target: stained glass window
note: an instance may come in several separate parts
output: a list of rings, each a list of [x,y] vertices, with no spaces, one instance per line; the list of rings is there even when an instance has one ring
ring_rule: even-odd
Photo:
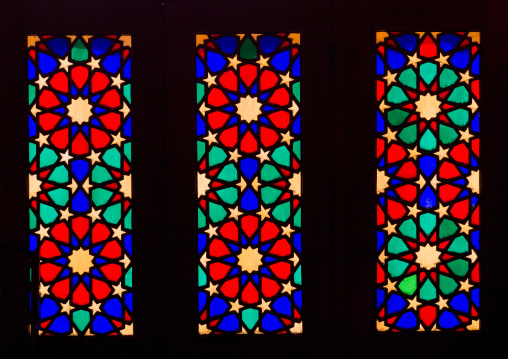
[[[479,32],[377,32],[376,41],[377,127],[377,251],[377,330],[382,331],[402,331],[479,330],[479,266],[478,259],[480,224],[479,117],[480,89],[479,70],[479,52],[480,36]]]
[[[133,303],[132,297],[131,234],[132,224],[131,197],[131,36],[113,36],[70,35],[66,36],[28,36],[28,97],[29,145],[29,208],[30,250],[38,252],[40,262],[34,279],[39,285],[38,314],[38,335],[133,335],[132,315]]]
[[[302,287],[301,269],[301,167],[300,76],[300,35],[296,33],[279,33],[275,34],[258,34],[196,35],[197,194],[199,315],[199,334],[250,333],[302,333]]]

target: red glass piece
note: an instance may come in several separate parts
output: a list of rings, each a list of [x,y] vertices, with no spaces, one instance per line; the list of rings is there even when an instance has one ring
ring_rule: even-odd
[[[379,205],[377,205],[377,225],[383,225],[385,222],[385,215],[383,211]]]
[[[55,244],[56,243],[46,240],[42,243],[42,244],[40,248],[40,257],[45,258],[51,258],[59,256],[61,252]]]
[[[50,232],[53,237],[57,240],[64,243],[69,243],[69,229],[66,223],[62,222],[63,223],[59,223],[53,227],[53,228]]]
[[[68,145],[69,139],[69,128],[65,128],[60,130],[53,133],[50,137],[50,142],[56,147],[61,149],[65,149]]]
[[[387,211],[390,218],[394,220],[401,218],[407,213],[406,208],[401,204],[397,202],[390,200],[388,200]]]
[[[110,78],[103,73],[101,72],[95,72],[92,77],[91,80],[91,92],[94,93],[104,90],[109,84],[111,80],[110,79]]]
[[[93,227],[91,237],[92,243],[97,243],[106,240],[109,236],[111,232],[109,228],[105,225],[104,224],[99,222]]]
[[[377,80],[377,87],[376,91],[377,101],[378,101],[383,97],[385,90],[385,84],[383,81]]]
[[[464,143],[461,143],[453,148],[450,152],[450,156],[458,162],[464,163],[465,164],[469,164],[469,151],[467,147],[466,147]]]
[[[111,281],[116,282],[120,279],[122,272],[122,267],[118,264],[114,263],[110,263],[100,268],[101,270],[104,274],[107,279]]]
[[[439,187],[439,196],[443,202],[447,202],[451,201],[457,197],[461,190],[461,189],[453,185],[448,184],[444,184]]]
[[[222,284],[219,288],[219,291],[225,296],[230,298],[234,298],[238,294],[239,288],[239,280],[238,278],[235,278],[228,280]]]
[[[388,148],[387,159],[388,163],[393,163],[401,160],[406,156],[406,152],[403,147],[397,144],[393,144]]]
[[[79,239],[83,239],[83,238],[87,233],[89,229],[89,219],[84,217],[74,217],[72,220],[72,229],[73,231]]]
[[[109,135],[103,131],[92,127],[91,132],[91,140],[92,146],[96,149],[100,149],[106,147],[109,143],[111,139]]]
[[[88,142],[85,138],[81,132],[79,132],[73,140],[72,143],[71,149],[73,154],[80,155],[87,154],[89,150],[89,146]]]
[[[281,287],[280,286],[277,282],[269,278],[263,276],[261,279],[261,290],[263,294],[266,298],[269,298],[274,296],[277,295]]]
[[[72,68],[71,73],[71,77],[74,83],[76,84],[77,88],[81,89],[84,85],[88,78],[89,71],[87,67],[81,66],[77,66]]]
[[[43,280],[44,282],[48,282],[54,280],[57,276],[61,270],[62,268],[51,263],[45,263],[40,266],[40,276]]]
[[[285,280],[286,279],[290,276],[291,272],[291,266],[289,263],[285,262],[279,262],[269,266],[269,268],[273,271],[274,275],[280,278]]]
[[[404,163],[400,168],[396,174],[396,176],[401,178],[410,179],[415,178],[417,175],[417,170],[413,162],[409,161],[409,162]]]
[[[255,66],[251,64],[247,64],[240,67],[240,77],[247,87],[250,87],[257,76],[257,66]]]
[[[234,241],[238,241],[239,236],[238,227],[237,227],[235,222],[233,221],[229,221],[223,225],[219,231],[222,236],[227,239]]]
[[[60,101],[52,91],[48,90],[44,90],[40,96],[39,97],[39,104],[41,107],[48,108],[52,108],[59,105]]]
[[[480,270],[479,267],[479,263],[476,263],[476,265],[472,271],[471,273],[471,277],[472,281],[478,283],[479,281],[479,274]]]
[[[278,226],[273,223],[269,221],[265,221],[261,229],[261,241],[264,242],[272,239],[276,237],[280,232],[280,230]]]
[[[39,115],[39,124],[42,128],[43,130],[48,131],[52,130],[58,123],[62,117],[52,113],[45,113]]]
[[[286,129],[288,126],[290,122],[290,116],[288,112],[284,111],[277,111],[277,112],[269,114],[268,116],[269,118],[276,127],[280,129]]]
[[[275,104],[281,106],[285,106],[289,104],[289,100],[290,100],[289,94],[286,89],[286,88],[282,87],[282,88],[277,89],[269,99],[269,103]]]
[[[379,284],[384,282],[385,280],[385,273],[382,267],[377,262],[377,283]]]
[[[226,122],[229,119],[230,115],[226,113],[219,111],[213,111],[208,113],[208,117],[207,119],[209,124],[212,129],[217,129],[223,127]]]
[[[229,101],[222,91],[223,90],[221,90],[217,88],[213,88],[209,94],[208,97],[208,104],[215,107],[219,107],[224,105],[228,103]]]
[[[223,241],[218,239],[214,239],[210,245],[209,248],[209,252],[210,256],[215,257],[221,257],[230,254],[230,251]]]
[[[420,308],[419,311],[420,318],[424,324],[428,327],[435,321],[437,312],[436,308],[432,306],[428,305]]]
[[[100,253],[102,255],[101,256],[114,259],[114,258],[118,258],[121,256],[122,252],[121,248],[119,244],[116,240],[115,240],[106,244]]]
[[[210,277],[215,281],[223,279],[227,274],[231,268],[231,266],[221,263],[216,262],[209,265],[209,269]]]
[[[408,184],[401,187],[396,188],[397,193],[400,197],[401,198],[406,201],[411,202],[415,199],[417,194],[417,190],[415,186]]]
[[[377,138],[377,158],[378,158],[383,154],[385,147],[385,141],[383,139]]]
[[[113,112],[106,114],[99,117],[100,120],[104,126],[108,129],[113,131],[117,131],[119,129],[121,122],[121,118],[120,114]],[[92,131],[93,133],[93,128]]]
[[[73,304],[80,305],[88,305],[90,301],[90,296],[88,291],[83,284],[84,283],[79,283],[77,287],[74,291],[72,295],[72,300]]]
[[[231,70],[224,72],[219,78],[219,83],[225,88],[231,91],[232,91],[236,92],[238,88],[238,79],[236,75],[233,70]]]
[[[471,224],[476,225],[480,225],[480,206],[478,205],[474,211],[471,217]]]
[[[480,139],[478,138],[471,140],[471,147],[474,154],[478,157],[479,157],[480,147]]]
[[[272,146],[276,143],[277,143],[280,137],[278,133],[272,129],[262,126],[261,125],[260,132],[260,137],[262,145],[266,148]]]
[[[259,294],[257,290],[250,280],[246,286],[243,290],[241,296],[242,301],[246,303],[251,304],[255,303],[259,301]]]
[[[288,239],[283,238],[279,240],[278,240],[269,252],[271,254],[277,255],[280,256],[286,256],[290,255],[292,250],[290,245],[287,240]]]
[[[275,75],[272,71],[268,70],[266,70],[261,74],[260,79],[260,90],[262,91],[267,90],[275,86],[279,81],[279,77]]]
[[[106,283],[101,280],[100,280],[93,278],[92,281],[92,286],[93,294],[98,300],[102,300],[103,299],[109,295],[111,291],[111,288]]]
[[[112,89],[107,92],[106,92],[102,98],[99,103],[110,108],[118,108],[121,104],[120,95],[116,89]]]
[[[52,76],[51,81],[50,79],[49,84],[56,90],[62,92],[67,93],[69,88],[69,81],[66,73],[62,71],[61,71]]]
[[[468,216],[469,212],[469,198],[464,200],[457,203],[451,208],[450,213],[453,217],[460,219],[464,219]]]
[[[250,215],[241,218],[241,225],[242,229],[248,238],[252,237],[258,228],[259,223],[257,222],[259,221],[258,217]],[[265,226],[267,222],[266,221]]]
[[[53,285],[51,289],[50,290],[51,293],[58,298],[62,299],[66,299],[68,297],[70,290],[69,283],[70,283],[68,278],[65,279],[60,281]]]
[[[447,161],[444,161],[441,166],[439,170],[439,177],[443,178],[444,179],[450,179],[461,176],[461,174],[455,165]]]
[[[251,131],[247,131],[242,140],[241,141],[241,145],[240,147],[242,152],[249,153],[253,153],[258,151],[258,143]]]

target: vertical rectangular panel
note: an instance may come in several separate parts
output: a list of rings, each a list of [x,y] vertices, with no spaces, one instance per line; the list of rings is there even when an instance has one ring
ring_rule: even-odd
[[[400,331],[479,330],[479,265],[478,261],[480,218],[479,121],[479,88],[480,32],[376,32],[377,125],[377,254],[377,330],[382,331]]]
[[[285,333],[302,333],[301,308],[302,304],[301,277],[301,210],[300,97],[300,33],[278,33],[274,34],[256,34],[196,35],[197,171],[198,240],[199,334],[234,333],[240,334]]]
[[[133,335],[132,315],[131,218],[131,121],[130,113],[131,93],[131,36],[70,35],[66,36],[28,36],[28,96],[29,146],[29,211],[30,251],[37,251],[40,259],[39,278],[33,279],[39,282],[38,335]]]

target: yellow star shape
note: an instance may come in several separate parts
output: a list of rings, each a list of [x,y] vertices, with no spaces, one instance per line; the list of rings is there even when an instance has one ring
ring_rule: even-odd
[[[385,251],[383,248],[383,250],[379,256],[378,257],[379,261],[384,265],[385,264],[385,260],[389,257],[385,255]]]
[[[458,233],[466,233],[464,234],[469,235],[469,232],[474,228],[469,226],[469,220],[465,223],[467,224],[463,224],[459,223],[459,225],[461,228],[460,232]]]
[[[464,291],[469,292],[470,288],[475,286],[470,284],[469,283],[469,278],[464,281],[459,281],[461,286],[460,287],[459,291]]]
[[[270,161],[269,157],[268,156],[270,152],[271,151],[266,151],[266,152],[261,148],[260,147],[260,152],[255,156],[259,158],[261,163],[263,163],[266,159],[266,161]]]
[[[69,208],[64,209],[66,210],[60,210],[61,215],[60,219],[68,221],[68,218],[74,215],[69,212]]]
[[[86,178],[85,182],[82,184],[82,188],[84,189],[86,193],[89,193],[89,189],[93,187],[94,186],[89,183],[89,178]]]
[[[243,192],[247,185],[243,177],[241,177],[240,182],[241,183],[235,184],[239,187],[240,187],[241,192]]]
[[[461,135],[461,136],[460,140],[464,140],[465,142],[469,143],[469,140],[475,136],[471,134],[470,135],[469,128],[468,128],[464,131],[459,131]]]
[[[469,75],[469,70],[468,70],[464,73],[459,73],[461,77],[460,83],[461,82],[466,82],[468,84],[471,79],[473,79],[473,77]]]
[[[388,293],[390,293],[392,291],[397,291],[396,287],[397,281],[391,282],[391,281],[388,277],[387,280],[387,284],[382,287],[386,288]]]
[[[480,192],[480,172],[479,170],[475,171],[472,170],[470,176],[467,177],[468,181],[468,185],[467,187],[471,189],[473,193],[475,193],[479,194]]]
[[[420,113],[420,118],[430,120],[436,117],[439,112],[441,112],[440,107],[441,102],[437,99],[437,95],[432,95],[428,93],[424,96],[420,95],[419,100],[415,102],[417,107],[416,112]]]
[[[443,56],[441,52],[440,55],[441,56],[437,59],[435,60],[440,64],[440,68],[441,67],[445,65],[449,65],[448,60],[449,56]]]
[[[298,264],[299,260],[299,259],[296,253],[294,253],[293,257],[288,260],[292,261],[294,266],[296,266]]]
[[[34,233],[38,234],[40,236],[40,240],[41,240],[46,237],[50,238],[49,237],[48,230],[49,232],[49,227],[46,228],[41,225],[40,224],[39,230]]]
[[[66,315],[70,315],[70,311],[76,307],[71,306],[70,304],[70,300],[69,300],[65,303],[60,303],[61,307],[62,307],[61,312],[64,313],[64,312],[68,314]]]
[[[95,59],[92,57],[91,56],[91,61],[88,62],[87,65],[90,66],[91,70],[98,68],[100,68],[99,61],[100,63],[100,59]]]
[[[44,144],[49,145],[47,138],[50,136],[48,135],[44,135],[41,133],[39,133],[39,137],[34,140],[39,143],[39,146],[43,146]]]
[[[286,236],[285,235],[289,238],[291,237],[291,233],[295,232],[296,231],[292,229],[290,224],[289,223],[286,227],[282,226],[280,227],[283,229],[282,236]]]
[[[71,118],[72,122],[76,122],[81,125],[82,124],[89,121],[89,120],[92,115],[92,111],[93,106],[89,103],[89,99],[80,98],[72,99],[70,104],[67,106],[68,112],[68,116]]]
[[[242,215],[244,213],[239,211],[238,206],[237,206],[233,209],[229,208],[230,214],[229,218],[235,218],[235,220],[238,220],[238,217]]]
[[[209,72],[208,75],[206,79],[203,79],[203,82],[207,83],[208,88],[212,86],[212,85],[216,85],[216,81],[215,80],[217,76],[212,76]]]
[[[448,156],[447,154],[449,150],[448,148],[444,149],[443,150],[442,146],[439,146],[439,151],[436,151],[434,154],[434,155],[439,157],[439,160],[442,160],[444,158],[448,158]]]
[[[213,227],[210,223],[208,229],[203,232],[206,232],[208,235],[210,239],[213,235],[217,236],[217,231],[216,231],[218,227],[219,226]]]
[[[125,336],[133,335],[133,327],[134,323],[130,323],[132,324],[126,324],[124,329],[122,329],[121,328],[120,333]]]
[[[414,182],[420,186],[420,189],[424,187],[422,186],[425,186],[426,182],[423,176],[421,175],[420,175],[418,180]]]
[[[113,238],[119,238],[117,239],[122,240],[122,235],[126,233],[126,232],[122,230],[122,226],[120,224],[115,230],[113,227],[113,231],[114,233],[112,237]]]
[[[262,297],[261,299],[261,305],[260,303],[257,307],[261,309],[262,311],[263,314],[264,312],[265,311],[271,311],[270,305],[271,301],[265,301]]]
[[[466,257],[470,259],[471,263],[474,263],[477,259],[478,257],[475,251],[472,248],[471,253],[471,254],[467,256]]]
[[[290,186],[289,190],[293,191],[293,195],[297,196],[301,196],[301,172],[297,173],[295,173],[291,179],[289,179]]]
[[[209,292],[209,293],[211,297],[213,294],[218,294],[217,288],[218,286],[218,284],[215,285],[210,282],[209,285],[205,290]]]
[[[198,326],[198,330],[200,335],[207,335],[211,333],[211,332],[210,328],[209,330],[206,324],[199,324]]]
[[[72,179],[71,184],[67,185],[67,187],[71,189],[71,193],[73,193],[77,190],[78,186],[78,185],[74,179]]]
[[[265,209],[261,204],[261,210],[257,212],[257,216],[258,214],[261,218],[261,222],[262,221],[266,218],[270,218],[269,212],[270,210],[269,208]]]
[[[132,198],[132,175],[130,174],[128,175],[124,175],[124,177],[120,182],[119,180],[120,184],[121,188],[120,187],[120,192],[122,192],[126,198]]]
[[[237,66],[242,63],[242,62],[237,59],[237,55],[236,55],[232,58],[228,58],[229,62],[229,63],[228,67],[232,67],[236,70],[237,70]]]
[[[69,150],[68,150],[64,153],[60,153],[61,158],[60,161],[61,162],[66,162],[64,163],[68,164],[68,161],[74,157],[69,155]]]
[[[290,328],[290,332],[293,334],[299,334],[303,332],[303,323],[301,320],[299,323],[295,322],[293,326],[293,327]]]
[[[278,75],[280,76],[282,81],[281,80],[281,85],[285,85],[284,84],[288,87],[290,86],[290,82],[293,81],[294,81],[290,76],[290,72],[288,71],[286,75]]]
[[[282,138],[281,143],[284,142],[288,144],[286,145],[290,145],[291,144],[291,140],[295,138],[291,136],[290,131],[286,131],[288,132],[286,134],[282,134]]]
[[[476,319],[478,320],[472,320],[472,324],[469,325],[468,324],[467,329],[471,331],[475,331],[480,329],[480,319]]]
[[[197,176],[197,194],[198,198],[202,196],[205,196],[207,192],[209,189],[209,183],[212,181],[206,177],[206,173],[199,173],[198,171]]]
[[[119,295],[119,297],[122,297],[124,291],[125,293],[126,289],[122,288],[122,286],[121,281],[117,286],[113,285],[112,286],[114,289],[113,295]]]
[[[397,82],[395,78],[397,74],[398,73],[394,73],[392,74],[388,69],[387,74],[387,75],[383,77],[387,82],[387,86],[390,86],[392,82]]]
[[[202,256],[200,260],[200,262],[203,266],[205,268],[207,267],[207,263],[212,260],[208,258],[206,252],[202,255]]]
[[[244,306],[239,303],[239,299],[238,299],[234,302],[230,302],[231,307],[229,311],[234,311],[238,313],[240,312],[240,309],[244,307]]]
[[[429,270],[436,267],[436,265],[441,262],[439,258],[441,253],[436,246],[431,246],[429,243],[425,246],[420,246],[419,250],[415,253],[417,257],[415,262],[419,264],[421,268],[425,268],[425,269]]]
[[[129,265],[131,261],[130,260],[127,256],[125,253],[123,259],[122,259],[118,261],[124,264],[124,268],[127,268]]]
[[[47,83],[48,77],[42,77],[39,73],[39,77],[37,81],[34,82],[37,83],[39,87],[39,90],[46,86],[48,86]]]
[[[388,144],[389,143],[393,140],[393,141],[397,141],[396,137],[394,136],[396,135],[398,131],[392,132],[390,128],[388,126],[387,131],[387,133],[381,136],[384,137],[388,140]]]
[[[38,192],[42,191],[41,190],[40,185],[41,187],[42,181],[38,180],[36,174],[32,174],[34,175],[29,175],[29,198],[36,197],[37,197]]]
[[[420,61],[422,60],[417,57],[417,53],[415,52],[413,56],[409,56],[408,54],[408,59],[409,61],[407,65],[408,66],[413,65],[416,69],[418,61],[419,62],[422,62]]]
[[[79,248],[81,249],[71,251],[73,252],[68,258],[70,262],[68,265],[72,269],[73,273],[77,273],[81,275],[85,273],[89,273],[91,268],[93,267],[93,262],[94,256],[90,254],[90,251]]]
[[[417,310],[417,307],[422,304],[421,303],[417,301],[417,296],[415,296],[412,300],[410,299],[408,300],[408,304],[409,303],[407,308]]]
[[[287,293],[291,295],[293,290],[294,290],[297,288],[293,286],[292,285],[290,280],[289,282],[285,284],[283,282],[283,291],[282,289],[281,293]]]
[[[262,261],[263,255],[259,253],[259,249],[257,248],[247,247],[249,248],[242,248],[241,253],[237,255],[238,260],[238,264],[241,268],[241,270],[250,273],[254,272],[259,270],[259,267],[263,264]]]
[[[126,103],[124,101],[123,106],[121,110],[119,110],[123,115],[125,119],[127,116],[130,111],[130,109]]]
[[[385,189],[389,187],[388,183],[390,179],[390,177],[386,176],[384,171],[381,171],[377,170],[377,194],[384,193]]]
[[[101,153],[95,153],[94,150],[91,150],[91,154],[89,156],[85,157],[91,161],[92,165],[96,163],[94,162],[101,162],[99,158],[99,157]]]
[[[269,57],[265,58],[261,55],[260,54],[260,59],[257,61],[255,62],[260,65],[260,69],[261,69],[266,66],[267,67],[269,67],[268,63]]]
[[[413,207],[407,206],[407,207],[409,210],[408,216],[413,216],[415,219],[420,211],[421,212],[422,211],[417,208],[417,203],[415,203]]]
[[[40,297],[44,297],[44,295],[49,295],[49,285],[45,286],[44,286],[42,282],[40,282],[39,291]]]
[[[117,88],[121,89],[121,86],[125,81],[121,79],[121,77],[120,73],[116,76],[118,77],[111,77],[111,78],[113,82],[111,86],[117,86]]]
[[[113,139],[112,145],[116,145],[115,144],[120,147],[121,147],[122,142],[126,140],[123,138],[122,137],[120,132],[116,135],[112,135]]]
[[[230,155],[229,161],[234,161],[236,163],[239,161],[237,160],[243,156],[239,154],[238,153],[238,149],[233,150],[235,151],[228,151]]]
[[[437,185],[441,182],[437,179],[437,175],[435,175],[431,181],[432,182],[430,182],[433,188],[436,189],[437,189]]]
[[[449,215],[447,211],[448,211],[449,206],[443,206],[440,202],[439,204],[439,208],[435,210],[434,211],[439,214],[439,218],[442,218],[443,216],[447,216]]]
[[[217,133],[213,134],[209,131],[208,132],[207,136],[203,138],[204,140],[208,141],[208,145],[210,145],[212,143],[218,143],[218,141],[216,139]]]
[[[417,160],[418,156],[422,154],[421,153],[417,151],[417,146],[415,146],[415,148],[411,150],[412,149],[408,149],[409,153],[409,158],[413,158],[413,159]]]
[[[385,102],[383,99],[379,106],[380,111],[381,111],[383,114],[385,110],[390,108],[390,106],[385,104]]]
[[[387,226],[383,228],[387,233],[387,235],[389,235],[393,233],[397,233],[396,228],[395,230],[396,224],[391,224],[390,221],[387,221]]]
[[[68,56],[63,60],[59,59],[60,64],[59,68],[62,69],[62,68],[65,69],[66,72],[68,72],[68,67],[72,65],[72,64],[73,63],[68,61]]]
[[[292,104],[292,106],[288,108],[288,109],[292,111],[292,115],[295,116],[299,110],[299,108],[296,102],[293,99]]]
[[[478,108],[478,106],[474,99],[472,99],[472,103],[470,105],[466,106],[471,109],[472,113],[475,113]]]
[[[435,304],[438,305],[440,310],[442,310],[444,308],[448,308],[448,303],[449,299],[445,299],[441,297],[443,296],[439,296],[439,301]]]
[[[99,220],[100,220],[100,216],[99,216],[102,210],[95,210],[92,206],[90,213],[87,214],[87,216],[89,216],[92,220],[92,224],[96,219]]]
[[[258,177],[255,177],[255,178],[251,183],[252,188],[257,192],[258,191],[258,187],[261,185],[258,181]]]

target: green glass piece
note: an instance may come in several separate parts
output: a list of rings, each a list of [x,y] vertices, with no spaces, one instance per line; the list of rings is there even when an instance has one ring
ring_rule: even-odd
[[[431,234],[434,230],[436,226],[436,215],[435,215],[431,213],[426,213],[422,215],[421,215],[419,219],[420,226],[423,231],[427,236]]]
[[[415,292],[417,288],[417,278],[416,274],[406,278],[400,282],[399,287],[400,291],[407,295],[413,295]]]
[[[122,207],[121,203],[119,203],[114,205],[110,206],[103,212],[103,216],[105,220],[109,223],[117,225],[121,218]]]
[[[296,271],[295,270],[294,279],[294,283],[297,284],[301,285],[302,284],[301,271],[301,267],[300,265]]]
[[[103,183],[108,181],[112,179],[112,177],[106,168],[103,167],[99,165],[97,165],[93,168],[92,173],[92,182],[99,183]]]
[[[290,153],[286,146],[280,146],[273,151],[271,156],[274,162],[283,166],[289,167],[290,165]]]
[[[228,157],[224,150],[218,147],[214,146],[213,146],[209,153],[209,166],[211,167],[215,165],[219,164],[225,161]]]
[[[59,216],[57,211],[52,207],[42,203],[41,202],[39,210],[39,214],[41,219],[45,224],[49,224],[55,221],[58,217]]]
[[[420,74],[420,75],[426,84],[430,85],[432,83],[437,73],[437,65],[433,63],[428,63],[421,64],[419,68]]]
[[[245,325],[248,329],[253,329],[259,319],[259,311],[256,309],[250,308],[242,311],[242,320]]]
[[[29,209],[29,229],[31,230],[36,228],[37,226],[37,218],[31,209]]]
[[[80,331],[84,331],[90,320],[90,314],[88,311],[84,310],[77,310],[72,313],[72,319],[74,323],[79,330]]]
[[[233,182],[238,180],[238,173],[236,168],[234,164],[230,163],[223,168],[219,174],[217,178],[221,180],[229,182]]]
[[[293,142],[293,152],[298,159],[301,160],[301,141],[297,141]]]
[[[203,84],[199,83],[197,83],[196,94],[197,98],[196,99],[196,103],[200,103],[205,93],[205,87]]]
[[[458,226],[452,221],[448,219],[444,219],[441,224],[439,228],[439,238],[442,239],[451,236],[451,235],[455,234],[458,229]]]
[[[29,85],[28,89],[29,99],[28,104],[31,105],[36,95],[36,89],[33,85]]]
[[[50,181],[58,183],[67,183],[69,180],[69,176],[68,171],[65,166],[66,165],[61,165],[57,167],[56,167],[51,174],[48,179]]]
[[[131,85],[129,84],[125,84],[127,85],[123,85],[123,92],[125,97],[129,103],[130,105],[131,101]]]
[[[444,144],[450,144],[454,142],[457,139],[458,135],[456,131],[452,128],[448,126],[441,124],[439,126],[439,137],[440,141]]]
[[[271,204],[275,202],[282,192],[283,191],[270,187],[265,187],[261,188],[261,197],[262,201],[266,204]]]
[[[272,214],[274,218],[281,222],[286,222],[290,216],[291,213],[291,209],[290,202],[286,202],[277,206],[273,209]]]
[[[300,82],[297,82],[293,84],[292,88],[293,94],[298,101],[299,103],[300,101]]]
[[[216,204],[212,202],[209,202],[209,216],[211,220],[215,223],[219,222],[225,218],[227,214],[226,210],[220,205]]]
[[[42,168],[50,166],[57,162],[57,161],[59,157],[53,150],[47,147],[45,147],[40,154],[39,161],[41,169]]]
[[[447,295],[452,293],[456,290],[458,286],[457,282],[453,279],[447,276],[443,275],[439,275],[439,287],[442,292]]]
[[[105,152],[102,157],[103,161],[110,166],[114,167],[119,169],[121,166],[121,155],[119,151],[116,147],[112,147]]]
[[[399,226],[399,230],[401,234],[407,237],[411,238],[416,239],[417,232],[417,228],[415,222],[411,219],[407,219]]]
[[[257,58],[257,49],[250,38],[248,36],[243,43],[240,48],[240,57],[248,60]]]
[[[132,266],[125,275],[125,286],[130,287],[132,287]]]
[[[294,224],[294,226],[301,228],[301,207],[294,216],[293,218]]]
[[[198,210],[198,229],[206,227],[206,217],[203,213],[199,207]]]
[[[124,227],[127,229],[131,230],[132,228],[132,210],[129,210],[129,211],[125,217],[124,220]]]
[[[434,135],[430,129],[427,129],[426,131],[420,140],[420,147],[425,150],[430,151],[436,149],[437,143],[437,141]]]
[[[445,68],[442,72],[439,79],[439,84],[441,88],[444,88],[448,87],[452,85],[457,81],[458,77],[455,73],[454,71],[449,68]]]
[[[466,275],[469,269],[469,262],[463,259],[456,259],[456,260],[449,262],[448,265],[452,272],[458,276],[462,277]]]
[[[124,154],[130,162],[131,160],[131,142],[127,142],[126,144],[125,142],[123,146]]]
[[[233,204],[237,201],[238,197],[238,191],[237,189],[232,187],[228,187],[217,191],[217,195],[225,202],[229,204]]]
[[[457,109],[447,113],[448,116],[454,124],[460,127],[464,127],[468,123],[469,119],[469,113],[467,110],[463,109]]]
[[[413,144],[417,139],[417,126],[418,125],[414,124],[405,128],[400,132],[399,137],[402,141],[408,144]]]
[[[421,286],[420,293],[420,298],[423,300],[430,301],[436,299],[436,289],[432,282],[428,279],[427,279],[422,287]]]
[[[29,163],[31,163],[36,155],[37,151],[37,145],[31,142],[29,144]]]
[[[78,39],[73,47],[71,51],[71,56],[72,60],[79,61],[83,61],[88,59],[88,51],[81,39]]]
[[[465,103],[469,102],[469,91],[463,86],[458,86],[460,87],[455,88],[451,94],[448,99],[448,101],[458,103]]]
[[[206,148],[205,150],[206,144],[205,143],[201,141],[197,141],[197,161],[199,162],[202,158],[206,150]]]
[[[397,86],[392,86],[392,87],[388,93],[387,98],[389,102],[397,104],[405,102],[408,100],[407,96],[406,96],[401,88]]]
[[[398,109],[395,109],[393,110],[388,111],[387,118],[388,122],[393,126],[398,126],[404,122],[410,114],[406,111]]]
[[[397,259],[393,259],[388,261],[388,273],[389,271],[391,277],[395,278],[401,276],[409,265],[407,262],[401,261]]]
[[[97,188],[92,190],[92,200],[94,203],[96,207],[102,206],[106,204],[113,195],[113,192],[110,191],[102,188]]]
[[[198,286],[203,286],[207,284],[207,278],[205,273],[201,267],[199,265],[198,267]]]
[[[394,236],[393,236],[388,243],[388,252],[393,254],[397,254],[402,253],[408,251],[408,247],[407,246],[401,238]]]
[[[416,74],[412,68],[408,68],[401,73],[398,80],[402,84],[411,88],[416,89],[417,82],[417,78]]]
[[[461,235],[461,236],[458,237],[454,239],[452,243],[448,249],[449,252],[460,253],[464,253],[469,252],[469,244],[465,237]]]
[[[59,206],[65,206],[69,200],[69,190],[67,189],[62,188],[58,188],[48,192],[48,196],[53,200],[53,202]]]
[[[261,170],[261,180],[264,181],[271,181],[282,177],[275,167],[269,164],[265,164]]]

